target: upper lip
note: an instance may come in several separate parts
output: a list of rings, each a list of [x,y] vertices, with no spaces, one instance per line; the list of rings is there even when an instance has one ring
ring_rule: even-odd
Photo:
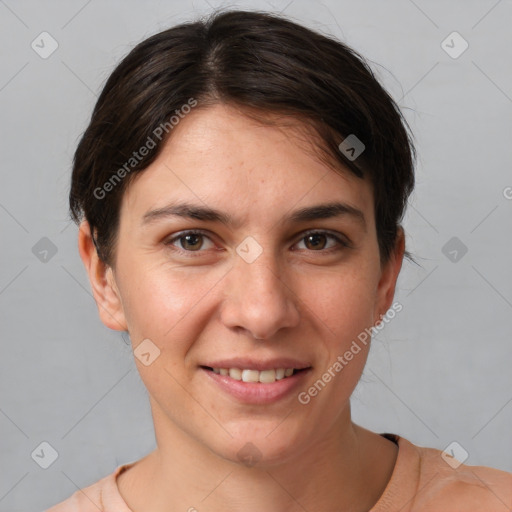
[[[228,369],[232,368],[247,369],[252,369],[260,371],[274,369],[285,368],[303,369],[311,367],[310,363],[291,358],[278,358],[263,360],[257,360],[250,358],[232,358],[207,362],[201,365],[212,368],[223,368]]]

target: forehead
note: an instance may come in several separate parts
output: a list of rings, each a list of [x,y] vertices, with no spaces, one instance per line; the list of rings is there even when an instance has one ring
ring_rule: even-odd
[[[316,135],[311,128],[294,119],[278,119],[276,124],[260,123],[231,106],[222,104],[195,110],[183,117],[173,129],[157,159],[134,179],[124,194],[121,216],[136,216],[140,218],[150,209],[156,209],[176,200],[197,203],[228,212],[233,219],[242,223],[264,218],[271,224],[286,212],[313,204],[343,202],[364,212],[367,222],[373,222],[373,196],[369,182],[354,176],[348,169],[340,167],[337,172],[321,159]]]

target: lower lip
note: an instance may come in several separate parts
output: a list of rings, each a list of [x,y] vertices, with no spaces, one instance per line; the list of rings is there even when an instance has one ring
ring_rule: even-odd
[[[210,370],[204,368],[200,368],[203,372],[219,386],[224,391],[233,396],[241,402],[249,404],[270,404],[278,401],[292,394],[295,389],[302,383],[309,372],[311,368],[306,369],[287,377],[272,383],[259,383],[238,381],[227,376],[217,374]]]

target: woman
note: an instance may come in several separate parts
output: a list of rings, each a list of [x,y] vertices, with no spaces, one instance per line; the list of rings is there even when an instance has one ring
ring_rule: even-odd
[[[208,21],[180,25],[143,41],[118,66],[106,84],[75,155],[70,201],[72,216],[80,223],[79,247],[102,321],[108,328],[129,332],[138,369],[149,394],[158,448],[139,461],[124,466],[50,510],[54,512],[77,511],[156,512],[173,510],[360,511],[509,510],[512,506],[512,474],[490,468],[463,465],[436,449],[419,447],[398,435],[374,433],[351,422],[350,397],[364,368],[369,348],[369,334],[401,307],[393,302],[396,282],[406,250],[401,220],[413,183],[414,148],[401,112],[360,56],[341,43],[281,18],[265,13],[230,11],[212,16]]]

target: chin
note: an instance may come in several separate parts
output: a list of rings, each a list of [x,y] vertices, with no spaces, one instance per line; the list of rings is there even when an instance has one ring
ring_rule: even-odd
[[[261,428],[249,428],[245,429],[241,428],[230,440],[228,446],[218,447],[217,453],[222,457],[234,463],[248,467],[256,467],[263,468],[275,466],[288,462],[298,455],[298,447],[302,445],[301,440],[295,438],[288,424],[285,429],[278,426],[279,422],[274,421],[271,429],[266,421]]]

